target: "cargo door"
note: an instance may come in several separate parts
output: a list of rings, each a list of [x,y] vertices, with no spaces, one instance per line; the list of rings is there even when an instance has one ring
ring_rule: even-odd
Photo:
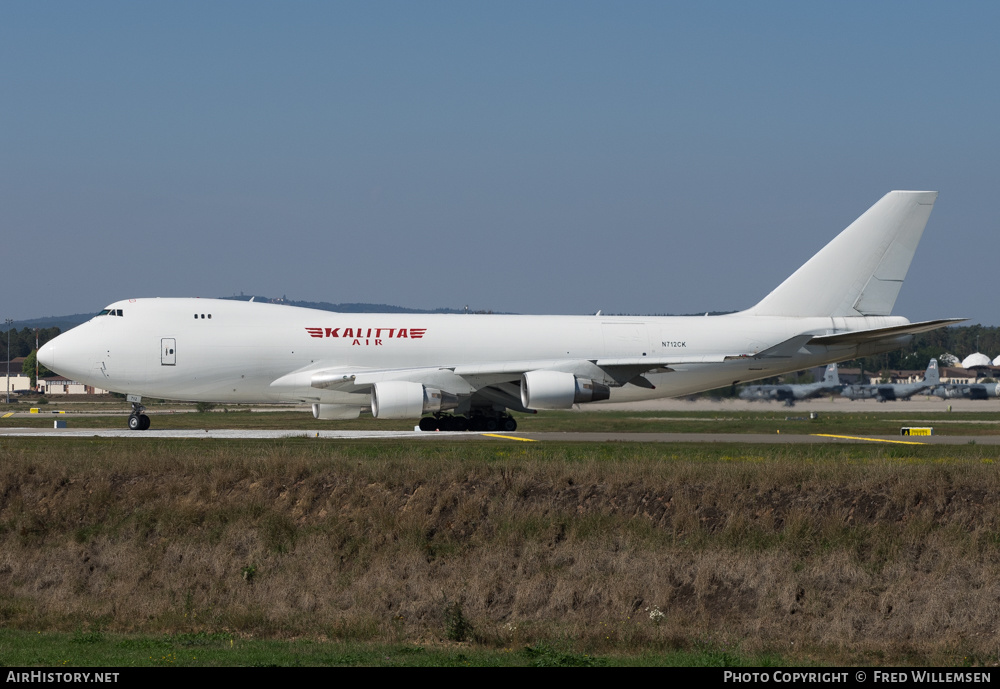
[[[176,365],[176,347],[175,338],[161,338],[161,348],[160,352],[161,356],[161,365],[166,366],[172,366]]]

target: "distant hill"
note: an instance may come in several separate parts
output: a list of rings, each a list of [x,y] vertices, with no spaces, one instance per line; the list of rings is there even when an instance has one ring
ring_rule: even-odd
[[[16,330],[21,330],[27,328],[32,330],[36,328],[41,329],[56,327],[59,328],[60,332],[64,332],[88,320],[93,317],[96,313],[86,313],[62,316],[55,316],[18,321],[13,322],[12,327]]]

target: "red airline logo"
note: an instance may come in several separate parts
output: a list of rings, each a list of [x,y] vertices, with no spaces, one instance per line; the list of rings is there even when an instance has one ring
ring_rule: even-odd
[[[363,340],[365,345],[373,344],[377,346],[382,345],[384,339],[421,339],[426,332],[426,328],[328,328],[305,328],[312,338],[333,338],[352,339],[352,345],[361,345]]]

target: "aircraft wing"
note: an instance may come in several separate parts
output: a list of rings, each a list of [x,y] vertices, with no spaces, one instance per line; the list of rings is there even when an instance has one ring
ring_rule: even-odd
[[[468,394],[486,386],[508,382],[516,382],[524,372],[536,370],[562,371],[597,380],[605,380],[612,386],[621,386],[643,373],[658,370],[669,370],[672,365],[716,363],[746,357],[714,355],[685,357],[642,357],[598,359],[533,360],[395,369],[364,369],[336,366],[324,366],[322,362],[284,376],[270,383],[272,388],[294,388],[308,387],[349,392],[364,392],[376,382],[404,380],[424,384],[457,394]]]
[[[503,392],[503,403],[516,408],[509,398],[516,396],[521,374],[538,370],[565,372],[612,387],[620,387],[630,383],[641,387],[654,388],[642,374],[653,372],[668,372],[687,365],[719,364],[757,359],[784,359],[793,357],[805,346],[814,342],[836,344],[861,335],[860,341],[899,334],[901,328],[885,328],[879,330],[823,336],[808,333],[798,335],[759,352],[744,353],[655,357],[621,357],[615,358],[526,360],[392,369],[366,369],[346,367],[317,362],[304,369],[286,375],[272,382],[271,388],[297,389],[310,388],[350,393],[368,393],[376,382],[405,381],[418,383],[457,395],[479,394],[490,396],[489,388]],[[952,321],[940,321],[932,325],[916,324],[902,328],[930,329]]]
[[[474,396],[519,412],[535,413],[523,405],[521,397],[521,375],[531,371],[555,371],[568,373],[610,387],[621,387],[629,383],[652,390],[655,386],[642,375],[651,371],[664,372],[671,371],[673,365],[719,363],[743,357],[718,356],[670,357],[663,358],[643,357],[608,359],[533,360],[393,369],[366,369],[326,366],[320,361],[305,369],[282,376],[269,384],[272,390],[289,398],[305,401],[319,401],[323,390],[362,396],[372,392],[375,384],[392,381],[412,382],[456,396]]]
[[[374,383],[406,380],[457,395],[479,394],[516,409],[520,407],[517,391],[522,373],[539,370],[566,372],[612,387],[620,387],[630,383],[642,387],[654,387],[642,374],[652,372],[667,372],[686,365],[715,364],[752,359],[777,359],[792,358],[806,345],[861,345],[931,330],[965,320],[958,318],[922,322],[882,328],[825,335],[801,334],[759,352],[749,353],[686,356],[524,360],[392,369],[369,369],[339,366],[321,361],[281,377],[271,383],[271,389],[297,390],[312,389],[362,394],[370,392]]]
[[[869,330],[840,333],[829,335],[801,334],[759,352],[747,353],[683,356],[529,360],[391,369],[366,369],[319,362],[281,377],[271,383],[271,389],[289,391],[311,389],[363,394],[370,392],[375,383],[391,381],[409,381],[456,395],[480,394],[515,409],[520,407],[518,389],[521,375],[531,371],[556,371],[568,373],[612,387],[620,387],[630,383],[645,388],[654,387],[642,374],[653,372],[669,372],[686,365],[715,364],[753,359],[777,359],[792,358],[806,345],[860,345],[934,329],[966,319],[944,319]]]
[[[297,371],[278,378],[269,385],[273,389],[297,389],[310,388],[356,393],[368,392],[373,384],[378,382],[403,380],[420,383],[458,394],[467,394],[476,390],[465,382],[451,370],[440,367],[430,367],[391,369],[370,369],[334,366],[325,367],[320,362],[306,369]]]

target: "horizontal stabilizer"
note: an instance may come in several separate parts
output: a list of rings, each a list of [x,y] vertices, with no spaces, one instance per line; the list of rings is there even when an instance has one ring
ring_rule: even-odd
[[[811,341],[813,335],[807,333],[798,335],[762,351],[754,355],[753,358],[789,358],[798,353],[801,348]]]
[[[851,344],[864,344],[883,339],[897,337],[901,335],[914,334],[929,331],[967,320],[963,318],[951,318],[928,321],[868,330],[847,332],[813,337],[809,340],[809,344],[824,345],[829,346]]]

